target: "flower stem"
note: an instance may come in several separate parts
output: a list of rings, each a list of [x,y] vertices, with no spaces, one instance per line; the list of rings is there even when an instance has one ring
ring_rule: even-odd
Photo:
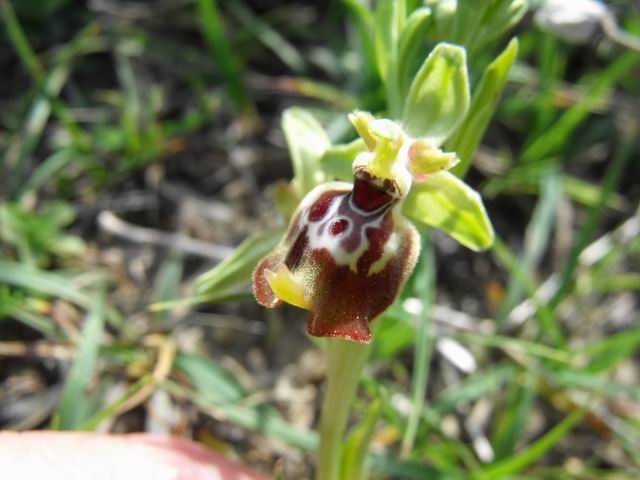
[[[328,359],[327,376],[327,388],[322,406],[320,421],[320,443],[318,457],[316,480],[339,480],[343,440],[343,436],[346,428],[352,403],[354,398],[360,377],[370,351],[370,345],[357,343],[340,339],[328,339],[327,344],[327,355]]]

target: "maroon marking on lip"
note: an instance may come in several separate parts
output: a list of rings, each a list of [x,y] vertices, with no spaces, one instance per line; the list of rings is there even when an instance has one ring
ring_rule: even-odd
[[[308,220],[314,222],[321,220],[326,214],[335,197],[344,193],[340,192],[330,191],[325,193],[310,207],[308,215]]]
[[[349,224],[349,222],[345,219],[341,219],[332,223],[329,230],[332,235],[337,236],[341,234],[348,228]]]
[[[392,304],[404,282],[414,266],[418,247],[417,234],[412,226],[400,232],[401,238],[399,246],[381,271],[370,275],[368,271],[371,264],[380,254],[391,232],[387,228],[393,228],[393,223],[390,218],[385,227],[370,233],[369,238],[376,247],[371,248],[358,263],[357,271],[352,271],[349,266],[337,265],[330,252],[326,249],[313,250],[308,258],[316,267],[318,274],[308,322],[308,330],[311,335],[323,337],[339,337],[358,342],[368,343],[371,339],[369,324]]]
[[[391,203],[394,199],[382,189],[381,189],[365,179],[355,179],[353,192],[353,196],[356,206],[365,211],[372,211],[386,204]]]
[[[308,233],[308,228],[306,225],[299,234],[294,242],[291,246],[288,252],[284,261],[285,265],[292,270],[296,269],[300,264],[303,258],[304,253],[308,250],[309,244]]]

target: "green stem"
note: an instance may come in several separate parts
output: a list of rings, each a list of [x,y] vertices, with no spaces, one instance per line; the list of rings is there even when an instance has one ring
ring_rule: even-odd
[[[327,388],[321,411],[320,426],[320,441],[316,480],[338,480],[340,469],[343,439],[349,416],[350,408],[354,398],[360,377],[370,351],[370,345],[357,343],[340,339],[328,339],[327,344],[327,355],[328,359],[327,374]]]

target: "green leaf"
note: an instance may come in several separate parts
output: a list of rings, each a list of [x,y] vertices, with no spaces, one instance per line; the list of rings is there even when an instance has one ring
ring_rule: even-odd
[[[404,107],[403,122],[405,130],[413,137],[426,137],[435,144],[439,146],[464,118],[469,106],[469,84],[466,65],[466,54],[463,48],[449,44],[442,43],[437,45],[427,58],[414,78]]]
[[[454,20],[451,41],[466,47],[470,55],[478,51],[492,41],[501,37],[507,30],[511,28],[522,18],[528,7],[526,0],[458,0]]]
[[[200,276],[196,281],[196,290],[198,295],[213,295],[217,296],[249,281],[253,271],[261,259],[274,248],[284,233],[284,228],[277,228],[256,234],[247,239],[235,250],[231,256],[209,271]]]
[[[456,152],[461,162],[450,171],[462,179],[468,170],[485,131],[495,111],[506,83],[511,68],[517,57],[518,47],[518,40],[513,38],[507,47],[486,69],[480,81],[473,94],[471,105],[468,113],[464,120],[447,143],[447,150]]]
[[[351,480],[363,480],[367,478],[367,459],[368,451],[373,435],[375,426],[382,410],[382,400],[379,398],[372,402],[368,408],[364,418],[353,430],[350,434],[343,448],[341,464],[341,473],[340,478]]]
[[[352,166],[353,162],[358,154],[367,151],[367,147],[364,141],[359,138],[347,144],[337,145],[333,146],[327,150],[321,159],[321,166],[327,177],[331,177],[345,181],[352,181],[353,175]]]
[[[321,158],[327,149],[332,145],[324,129],[311,113],[301,108],[294,107],[286,110],[283,115],[282,126],[287,142],[293,166],[295,184],[301,197],[302,197],[318,184],[324,180],[319,164]]]
[[[65,383],[56,415],[56,424],[60,429],[71,430],[79,427],[86,418],[93,403],[85,390],[93,374],[98,358],[99,348],[105,320],[105,296],[103,291],[95,298],[90,311],[84,325],[77,355]]]
[[[396,52],[401,28],[404,18],[400,5],[404,4],[404,0],[379,0],[376,5],[374,23],[374,41],[376,58],[379,74],[383,81],[387,83],[389,67]]]
[[[453,20],[453,28],[451,40],[460,45],[469,46],[472,40],[476,37],[478,28],[482,24],[483,18],[489,6],[489,1],[485,0],[457,0],[456,7],[455,16]]]
[[[527,11],[529,7],[527,0],[499,0],[488,8],[486,16],[480,24],[478,33],[471,48],[476,51],[491,42],[500,38],[506,32],[512,28],[520,21]]]
[[[477,192],[449,172],[443,172],[430,177],[427,181],[413,185],[410,193],[405,202],[404,213],[413,220],[443,230],[463,245],[475,251],[484,250],[492,245],[494,238],[494,232],[480,196]]]
[[[400,90],[403,96],[409,86],[411,79],[411,74],[416,70],[411,70],[417,68],[419,60],[418,57],[424,44],[427,28],[430,24],[431,14],[431,8],[423,7],[412,12],[408,18],[399,40],[397,69],[400,83]]]
[[[425,0],[424,2],[432,11],[432,22],[430,27],[427,32],[427,39],[432,42],[436,43],[442,41],[451,40],[453,36],[454,21],[456,15],[457,5],[455,1]]]
[[[373,29],[374,21],[373,14],[368,7],[364,5],[358,0],[342,0],[347,12],[350,17],[350,23],[353,27],[357,36],[358,52],[362,59],[364,71],[363,76],[366,85],[377,83],[378,77],[377,63]]]
[[[374,38],[377,64],[379,73],[385,85],[389,112],[392,117],[397,117],[401,112],[404,99],[400,90],[398,63],[398,51],[400,38],[406,18],[406,7],[405,0],[379,0],[376,5]]]

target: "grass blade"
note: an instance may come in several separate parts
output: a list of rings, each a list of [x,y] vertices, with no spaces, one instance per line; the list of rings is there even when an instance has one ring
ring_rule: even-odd
[[[548,304],[552,311],[558,307],[571,288],[573,277],[577,266],[580,254],[587,247],[594,237],[609,198],[610,194],[616,190],[621,178],[625,166],[632,155],[634,142],[636,137],[632,132],[624,134],[612,162],[608,168],[602,184],[603,185],[598,205],[590,211],[587,219],[580,229],[574,246],[570,253],[561,276],[559,288]]]
[[[105,292],[100,292],[93,300],[92,307],[85,322],[76,358],[66,379],[61,398],[56,414],[55,424],[59,429],[70,430],[78,428],[85,419],[91,406],[91,401],[87,395],[86,388],[93,374],[97,362],[100,344],[105,321]]]
[[[238,110],[251,116],[255,115],[254,108],[247,95],[242,81],[241,70],[237,60],[239,56],[232,49],[224,29],[223,20],[219,10],[217,0],[199,0],[198,5],[203,34],[214,56],[217,65],[226,83],[229,94],[234,105]]]
[[[414,293],[421,297],[422,310],[419,315],[419,323],[415,341],[414,370],[412,375],[411,396],[412,407],[408,420],[402,443],[402,452],[405,456],[409,455],[413,448],[424,404],[430,368],[430,364],[433,348],[433,328],[430,310],[435,294],[435,260],[429,238],[425,235],[422,250],[421,259],[414,278]]]
[[[541,179],[541,194],[531,219],[526,230],[524,242],[524,250],[520,264],[526,273],[531,276],[542,256],[550,238],[556,215],[557,206],[561,196],[562,188],[559,175],[555,171],[551,171]],[[523,291],[522,285],[513,276],[509,281],[506,295],[495,318],[497,323],[500,327],[511,311],[521,299]]]
[[[195,389],[208,401],[213,403],[228,402],[237,402],[245,396],[244,390],[234,377],[226,370],[210,359],[199,355],[185,353],[181,352],[176,356],[174,366],[185,374],[191,381]]]
[[[25,266],[22,264],[0,259],[0,282],[6,283],[55,297],[59,297],[72,302],[89,310],[94,301],[91,296],[70,285],[69,279],[55,273],[45,271]]]
[[[0,259],[0,283],[5,283],[50,296],[64,299],[82,307],[87,310],[91,310],[94,303],[94,299],[86,293],[73,285],[69,278],[59,274],[45,271],[30,267],[22,264]],[[115,310],[107,308],[107,317],[114,325],[119,325],[123,322]]]
[[[512,381],[518,371],[512,365],[504,364],[498,364],[484,369],[469,376],[459,383],[450,386],[441,392],[436,398],[432,404],[432,406],[438,413],[442,415],[452,410],[464,402],[468,402],[489,394],[496,391],[500,388],[507,382]]]
[[[587,117],[608,89],[627,76],[640,61],[640,54],[633,52],[626,52],[613,61],[599,76],[595,82],[590,86],[583,99],[569,108],[551,128],[547,130],[522,153],[522,162],[530,162],[547,158],[557,153],[567,142],[574,131]]]
[[[30,44],[21,26],[9,1],[5,0],[0,0],[0,15],[6,26],[8,36],[22,63],[30,74],[36,79],[40,79],[44,76],[42,65],[32,49]]]
[[[175,397],[191,401],[204,412],[218,419],[231,422],[253,431],[262,433],[270,437],[275,438],[307,451],[315,450],[318,443],[317,432],[299,429],[286,422],[272,407],[261,405],[251,407],[243,406],[235,402],[213,402],[201,393],[191,390],[171,381],[166,381],[161,384],[162,388]]]
[[[98,412],[79,426],[77,430],[86,431],[93,431],[104,421],[113,416],[118,414],[123,406],[135,395],[145,387],[152,384],[154,380],[152,375],[148,374],[141,378],[127,389],[120,398]]]
[[[495,454],[495,460],[499,461],[512,455],[515,448],[525,431],[530,412],[534,404],[535,396],[536,377],[528,372],[523,372],[523,382],[514,382],[510,385],[505,403],[498,413],[498,418],[495,424],[495,430],[492,443]]]
[[[640,328],[636,328],[611,335],[601,340],[599,340],[587,345],[583,348],[581,353],[587,356],[590,360],[589,365],[584,369],[593,374],[601,372],[614,366],[620,361],[633,355],[640,351]],[[639,324],[638,319],[636,319],[635,324]]]
[[[500,238],[496,236],[493,248],[493,252],[500,263],[510,272],[510,276],[518,281],[536,307],[537,318],[539,322],[539,327],[541,332],[548,334],[556,345],[565,345],[566,343],[562,329],[552,310],[542,301],[538,298],[537,291],[537,287],[527,274],[520,264],[518,260]]]
[[[73,161],[77,161],[78,153],[65,149],[56,152],[43,161],[25,183],[18,193],[20,199],[30,192],[36,192],[44,185],[52,179],[56,177],[56,174],[60,171],[67,165]]]
[[[541,457],[567,435],[576,424],[582,419],[586,412],[582,409],[577,409],[564,419],[561,423],[557,425],[535,442],[528,447],[516,454],[504,460],[497,462],[485,469],[482,473],[478,474],[477,478],[485,480],[497,479],[520,472],[530,464],[534,462]]]
[[[76,56],[103,50],[105,45],[97,38],[98,30],[96,24],[92,24],[80,31],[72,41],[62,49],[57,57],[57,64],[40,80],[36,79],[41,90],[40,94],[33,103],[26,117],[21,133],[14,138],[1,161],[6,169],[11,171],[11,175],[6,174],[7,182],[7,190],[13,197],[20,188],[30,167],[30,158],[40,140],[51,113],[58,104],[57,99],[71,72],[72,62]],[[70,121],[64,109],[56,108],[74,139],[80,135],[80,129]]]
[[[235,1],[227,3],[230,12],[238,18],[249,30],[254,36],[268,48],[286,65],[294,72],[299,74],[306,70],[306,62],[304,58],[290,42],[274,28],[255,14],[246,6],[241,2]]]

